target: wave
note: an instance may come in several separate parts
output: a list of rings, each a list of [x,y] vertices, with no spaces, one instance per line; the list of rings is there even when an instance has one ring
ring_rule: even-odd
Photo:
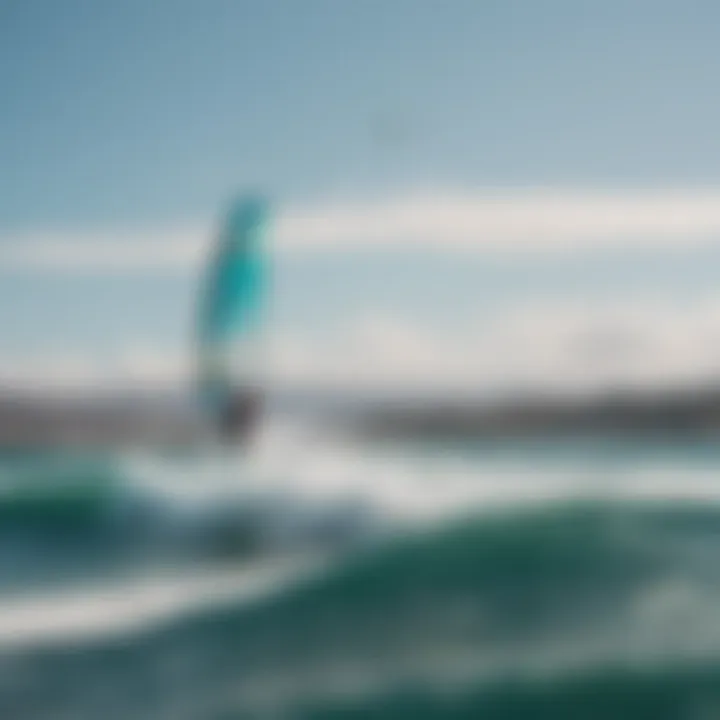
[[[341,701],[317,707],[297,708],[292,717],[300,719],[327,720],[338,718],[366,718],[396,720],[401,718],[451,720],[482,718],[489,720],[613,720],[621,718],[636,720],[706,720],[720,716],[720,664],[670,667],[657,670],[609,668],[585,675],[561,677],[543,681],[507,680],[488,687],[476,687],[462,694],[449,695],[445,692],[429,692],[418,689],[399,692],[377,699],[345,703]],[[256,715],[242,713],[224,714],[217,719],[252,717]]]
[[[304,459],[300,464],[294,457],[285,457],[279,465],[236,456],[218,456],[212,453],[168,457],[122,453],[90,456],[70,453],[17,453],[0,458],[0,593],[56,584],[71,585],[86,577],[145,573],[154,567],[181,566],[244,561],[290,553],[305,553],[312,549],[342,552],[379,534],[382,523],[373,503],[353,492],[342,482],[334,488],[327,478],[338,474],[336,461]]]
[[[236,561],[316,547],[343,551],[423,528],[441,526],[467,513],[492,514],[493,510],[556,502],[566,498],[614,497],[620,499],[676,498],[702,501],[719,496],[714,464],[687,465],[693,448],[679,453],[679,464],[674,468],[666,454],[656,464],[642,465],[642,450],[625,449],[632,462],[616,465],[617,448],[598,445],[590,463],[586,452],[581,458],[561,446],[515,448],[510,454],[502,445],[450,452],[445,448],[405,448],[400,451],[323,443],[310,434],[295,436],[284,428],[285,435],[272,438],[252,456],[190,452],[173,456],[127,454],[18,453],[0,458],[0,591],[37,582],[75,582],[78,576],[101,573],[110,574],[157,565]]]
[[[560,501],[481,514],[408,531],[344,558],[321,573],[298,577],[293,585],[254,600],[225,597],[220,605],[160,623],[133,636],[38,647],[2,660],[6,678],[22,677],[11,692],[0,689],[0,700],[19,717],[39,717],[48,698],[74,718],[97,717],[115,702],[123,715],[137,718],[326,717],[471,717],[510,718],[701,717],[714,717],[720,668],[720,506],[645,500],[601,501]]]
[[[235,701],[247,713],[278,709],[299,717],[544,717],[706,717],[697,713],[720,709],[716,682],[720,671],[720,578],[715,564],[720,545],[720,510],[716,507],[639,503],[570,503],[465,521],[431,534],[415,536],[358,560],[323,580],[264,606],[211,620],[243,644],[244,684]]]

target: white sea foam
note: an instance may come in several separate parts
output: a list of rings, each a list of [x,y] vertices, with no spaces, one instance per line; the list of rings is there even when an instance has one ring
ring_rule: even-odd
[[[0,599],[0,646],[112,632],[130,632],[209,603],[234,598],[238,600],[272,592],[305,575],[316,562],[325,562],[334,543],[343,533],[373,539],[380,532],[407,532],[460,515],[570,498],[663,499],[692,499],[718,503],[720,494],[716,468],[720,459],[692,467],[680,457],[677,463],[653,450],[625,460],[609,446],[598,461],[582,453],[570,454],[495,452],[447,453],[371,447],[312,434],[307,428],[277,424],[268,427],[251,452],[243,454],[209,451],[179,458],[132,453],[118,458],[115,472],[122,478],[120,495],[153,503],[158,522],[185,528],[212,528],[217,519],[246,521],[249,517],[262,532],[280,543],[239,570],[165,570],[160,574],[73,588],[69,591]],[[328,525],[332,530],[321,553],[317,545],[303,543]]]
[[[39,595],[17,595],[0,600],[0,652],[38,643],[46,644],[61,641],[75,642],[101,636],[129,635],[168,619],[215,606],[231,600],[235,603],[256,601],[272,593],[280,591],[290,583],[324,567],[326,560],[318,557],[295,558],[283,562],[257,563],[241,569],[211,570],[189,574],[162,572],[117,582],[83,584],[61,592],[52,592]]]

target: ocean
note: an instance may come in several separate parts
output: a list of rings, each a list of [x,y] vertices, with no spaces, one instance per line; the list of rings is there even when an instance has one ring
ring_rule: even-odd
[[[711,439],[659,437],[512,440],[454,443],[359,443],[276,423],[247,454],[211,451],[5,452],[0,459],[0,717],[4,720],[319,718],[687,719],[720,719],[720,446]]]

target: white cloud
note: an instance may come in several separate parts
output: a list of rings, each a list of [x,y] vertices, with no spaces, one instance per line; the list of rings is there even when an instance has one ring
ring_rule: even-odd
[[[461,332],[418,326],[417,322],[385,317],[368,318],[331,343],[304,344],[301,338],[283,340],[289,351],[277,347],[275,376],[294,383],[355,389],[422,389],[460,393],[499,394],[528,391],[591,392],[615,388],[647,388],[699,383],[720,382],[720,296],[679,306],[661,298],[637,298],[583,305],[566,302],[514,306],[479,320]]]
[[[38,270],[62,272],[106,272],[117,273],[152,272],[184,272],[193,267],[199,267],[210,243],[210,231],[182,228],[117,232],[85,231],[74,233],[38,233],[9,237],[0,237],[0,270]]]
[[[273,246],[278,252],[358,248],[414,248],[425,247],[458,252],[554,252],[616,247],[678,248],[720,238],[720,188],[692,190],[667,190],[579,191],[556,189],[490,190],[417,194],[374,202],[318,204],[302,208],[282,208],[274,229]],[[0,269],[39,268],[62,271],[110,271],[114,272],[163,271],[186,271],[199,266],[217,228],[211,223],[201,223],[187,227],[114,231],[52,232],[29,235],[0,237]]]
[[[528,190],[428,194],[375,203],[321,207],[281,218],[278,229],[278,242],[289,248],[348,246],[428,246],[446,249],[506,251],[555,250],[614,245],[674,246],[693,239],[710,237],[720,232],[720,189],[696,190],[616,191],[579,191],[536,189]]]
[[[490,318],[486,315],[462,331],[429,327],[402,318],[370,317],[349,326],[344,334],[325,338],[286,334],[271,337],[265,370],[272,386],[336,388],[351,391],[390,389],[489,394],[530,391],[592,392],[610,388],[660,387],[720,381],[720,296],[679,305],[659,297],[633,298],[611,303],[584,304],[555,302],[506,308]],[[0,366],[0,381],[5,387],[54,388],[64,390],[83,388],[180,388],[190,383],[193,359],[189,350],[163,351],[148,343],[129,348],[113,360],[79,355],[43,358],[4,358]]]
[[[81,352],[25,356],[4,356],[0,361],[0,388],[47,393],[57,393],[104,390],[120,391],[135,389],[161,390],[181,388],[191,380],[191,359],[180,352],[173,352],[146,345],[135,345],[110,358]]]

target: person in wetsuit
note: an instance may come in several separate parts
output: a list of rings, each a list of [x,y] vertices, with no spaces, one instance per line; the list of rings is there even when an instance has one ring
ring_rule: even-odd
[[[226,442],[243,442],[248,439],[259,422],[263,407],[262,394],[258,389],[232,393],[220,410],[218,417],[218,433],[221,439]]]

